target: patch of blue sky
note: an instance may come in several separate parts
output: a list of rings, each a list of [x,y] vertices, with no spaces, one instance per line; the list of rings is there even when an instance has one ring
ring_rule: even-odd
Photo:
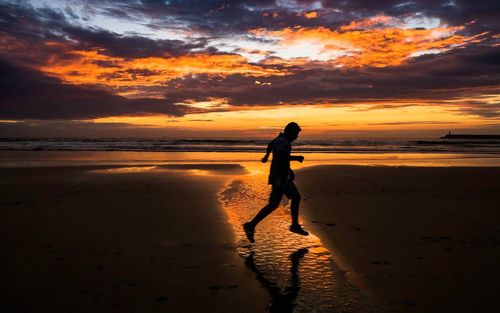
[[[248,36],[235,36],[229,39],[227,38],[222,38],[214,39],[210,41],[210,45],[216,48],[219,52],[236,53],[246,58],[251,62],[259,62],[265,58],[266,54],[261,53],[264,52],[271,52],[276,45],[273,43],[260,41]]]
[[[289,9],[298,11],[307,10],[318,10],[323,8],[323,5],[321,1],[304,2],[291,0],[277,0],[276,2],[279,7],[281,7]]]
[[[86,28],[101,29],[121,35],[133,35],[142,36],[156,40],[160,39],[179,40],[184,40],[193,37],[193,34],[187,35],[184,30],[165,27],[157,27],[154,21],[149,21],[143,17],[138,17],[134,20],[127,19],[123,19],[105,14],[105,8],[92,6],[88,3],[84,1],[74,0],[70,1],[66,0],[32,0],[27,3],[32,5],[34,9],[48,8],[61,13],[67,17],[68,22],[79,25]],[[73,15],[80,17],[76,20]],[[160,23],[165,25],[168,23]]]
[[[404,27],[406,29],[410,29],[421,28],[430,29],[439,27],[441,23],[441,19],[434,17],[429,17],[422,15],[424,14],[417,13],[413,15],[403,19]]]

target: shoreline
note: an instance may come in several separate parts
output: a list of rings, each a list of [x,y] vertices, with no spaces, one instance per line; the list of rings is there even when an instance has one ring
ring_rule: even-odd
[[[94,152],[82,151],[78,152],[72,151],[0,151],[0,167],[29,167],[52,166],[93,165],[111,165],[116,166],[131,165],[140,165],[147,166],[186,163],[191,164],[204,163],[225,164],[229,163],[250,165],[254,167],[260,164],[261,153],[247,152],[236,153],[230,152],[110,152],[102,151]],[[305,153],[305,164],[318,165],[322,164],[343,165],[363,165],[412,166],[471,166],[500,167],[500,154],[473,154],[451,153]],[[301,165],[294,164],[299,169]]]

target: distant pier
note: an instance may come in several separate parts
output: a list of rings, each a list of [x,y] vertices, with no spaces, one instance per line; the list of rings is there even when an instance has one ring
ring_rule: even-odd
[[[500,135],[488,135],[468,134],[451,134],[451,132],[439,138],[444,139],[500,139]]]

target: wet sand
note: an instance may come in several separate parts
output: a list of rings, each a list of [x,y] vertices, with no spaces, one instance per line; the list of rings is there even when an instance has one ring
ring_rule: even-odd
[[[303,197],[302,215],[304,223],[320,237],[332,251],[342,269],[347,271],[347,275],[365,286],[371,298],[384,312],[498,312],[497,296],[500,289],[500,196],[500,168],[471,168],[453,167],[449,168],[342,166],[316,166],[300,170],[297,174],[297,182]]]
[[[289,233],[290,212],[286,202],[257,227],[256,244],[250,245],[242,233],[241,224],[251,218],[267,201],[269,187],[266,182],[268,164],[174,164],[130,166],[100,166],[0,168],[0,192],[2,215],[0,226],[2,293],[0,308],[10,312],[243,312],[496,312],[496,294],[499,289],[500,235],[500,168],[445,168],[358,166],[313,166],[297,170],[297,183],[303,195],[301,220],[312,233],[308,238]]]
[[[0,237],[2,261],[0,265],[1,287],[1,310],[5,312],[236,312],[264,312],[268,302],[267,294],[239,257],[234,244],[235,238],[216,194],[225,187],[228,177],[245,172],[237,165],[176,166],[171,170],[137,167],[124,168],[103,166],[43,168],[0,168],[0,194],[2,213],[0,224]]]
[[[291,233],[288,228],[291,222],[291,213],[285,196],[281,205],[256,227],[254,244],[249,243],[240,225],[250,220],[267,202],[270,187],[267,183],[265,171],[252,175],[247,175],[233,180],[221,194],[222,200],[230,222],[234,228],[239,253],[248,269],[255,274],[255,278],[261,285],[268,295],[270,312],[320,313],[337,312],[377,312],[376,308],[362,292],[348,281],[343,270],[336,265],[330,252],[313,233],[306,237]]]

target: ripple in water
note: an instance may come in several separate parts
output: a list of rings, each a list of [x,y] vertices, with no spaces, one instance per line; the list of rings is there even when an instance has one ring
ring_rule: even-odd
[[[250,220],[266,204],[270,189],[263,178],[259,176],[248,176],[241,180],[234,181],[220,194],[230,221],[236,233],[238,252],[244,260],[247,267],[255,273],[256,278],[269,294],[271,301],[268,310],[272,312],[375,312],[373,307],[362,293],[347,281],[343,273],[333,261],[330,251],[324,247],[318,237],[311,234],[305,237],[291,233],[288,229],[291,220],[289,207],[282,205],[257,226],[255,234],[256,243],[250,244],[246,238],[241,225]]]

